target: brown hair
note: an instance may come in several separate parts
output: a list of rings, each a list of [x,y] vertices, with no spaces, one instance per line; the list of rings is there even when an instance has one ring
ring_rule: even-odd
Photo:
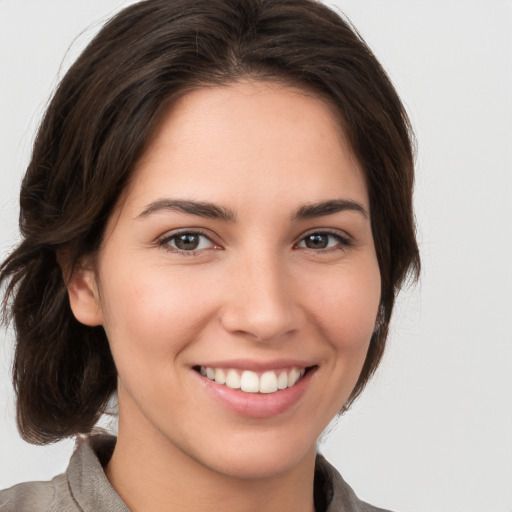
[[[366,44],[348,23],[321,3],[309,0],[146,0],[124,9],[104,26],[63,78],[40,125],[30,163],[22,184],[20,222],[22,241],[0,267],[0,283],[7,283],[4,306],[13,319],[17,339],[12,380],[17,394],[17,420],[21,435],[32,443],[44,443],[92,429],[116,388],[116,370],[103,328],[82,326],[73,316],[57,255],[65,253],[72,265],[99,250],[106,223],[129,179],[135,163],[145,148],[165,106],[191,89],[209,84],[227,84],[246,76],[300,86],[326,99],[339,113],[340,121],[365,172],[369,191],[372,227],[381,275],[381,321],[372,339],[367,358],[351,399],[357,397],[381,360],[395,297],[409,271],[419,272],[419,258],[412,211],[413,159],[409,121],[392,84]]]

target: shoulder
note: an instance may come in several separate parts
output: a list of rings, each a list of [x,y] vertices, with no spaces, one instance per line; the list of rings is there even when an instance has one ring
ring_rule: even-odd
[[[63,511],[70,512],[78,511],[70,492],[65,475],[59,475],[50,481],[42,482],[28,482],[19,484],[0,492],[0,512],[59,512]]]
[[[79,439],[77,447],[72,457],[66,472],[46,482],[28,482],[19,484],[0,492],[0,512],[72,512],[108,510],[114,512],[130,512],[108,481],[103,470],[103,465],[108,461],[115,445],[115,437],[100,435]]]
[[[345,481],[336,469],[330,464],[326,460],[322,455],[317,456],[315,471],[315,501],[318,510],[322,510],[326,512],[391,512],[374,506],[360,500],[352,489]]]

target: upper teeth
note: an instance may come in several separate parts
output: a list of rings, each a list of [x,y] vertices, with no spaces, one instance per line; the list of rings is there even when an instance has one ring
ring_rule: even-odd
[[[252,393],[272,393],[293,386],[305,373],[305,368],[294,368],[286,370],[265,371],[259,374],[251,370],[238,371],[234,369],[229,369],[205,367],[201,366],[200,373],[219,384],[223,384],[230,388]]]

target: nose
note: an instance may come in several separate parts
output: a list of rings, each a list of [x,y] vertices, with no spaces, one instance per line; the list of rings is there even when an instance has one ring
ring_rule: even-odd
[[[221,311],[220,316],[221,323],[226,330],[234,334],[259,341],[272,341],[291,335],[300,329],[304,322],[305,315],[298,296],[294,289],[293,279],[283,264],[279,262],[277,258],[259,258],[254,257],[245,260],[232,270],[225,285],[227,299]]]

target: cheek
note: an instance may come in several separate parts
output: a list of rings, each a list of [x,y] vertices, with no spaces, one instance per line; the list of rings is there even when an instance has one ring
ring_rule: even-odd
[[[316,298],[311,303],[311,307],[315,312],[319,324],[324,331],[325,336],[333,348],[338,351],[342,351],[345,356],[351,354],[364,360],[370,339],[374,330],[380,299],[380,275],[376,261],[375,263],[366,267],[364,272],[335,272],[316,283]]]
[[[104,325],[115,361],[120,371],[122,365],[138,366],[141,370],[155,368],[159,361],[174,360],[180,353],[197,335],[206,319],[214,308],[206,287],[196,280],[192,283],[187,280],[158,268],[145,267],[143,272],[136,272],[133,267],[130,275],[114,271],[105,274],[108,280],[103,283],[102,305],[104,314]],[[201,310],[197,309],[200,297]],[[150,359],[154,364],[147,365]]]

